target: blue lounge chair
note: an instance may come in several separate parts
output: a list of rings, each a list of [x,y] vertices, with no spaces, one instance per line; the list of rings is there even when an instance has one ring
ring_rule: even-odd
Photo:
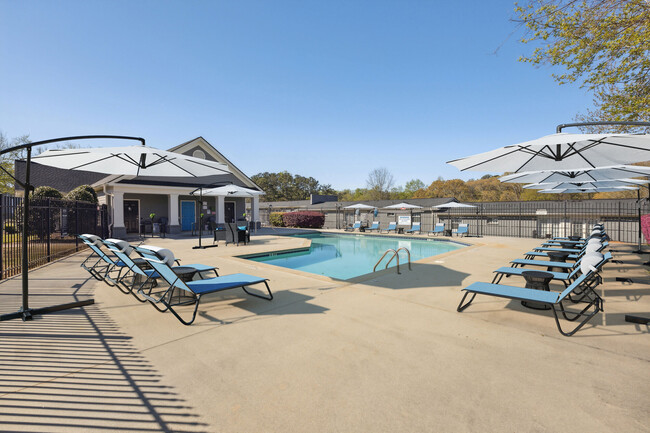
[[[380,229],[379,230],[380,223],[377,221],[373,221],[372,226],[368,227],[365,228],[365,231],[372,231],[376,230],[379,231]]]
[[[580,261],[578,261],[572,269],[570,268],[565,269],[566,272],[546,272],[553,275],[553,280],[563,282],[566,287],[579,276],[578,272],[580,271]],[[514,275],[518,276],[522,276],[523,273],[531,269],[520,267],[501,267],[493,272],[496,274],[492,282],[494,284],[499,284],[504,276],[509,277]],[[600,263],[593,266],[598,269],[599,269],[610,260],[612,259],[611,253],[605,253]]]
[[[155,286],[157,279],[161,277],[154,269],[148,269],[147,261],[142,258],[131,258],[129,254],[133,248],[127,242],[116,239],[107,239],[102,242],[118,259],[115,263],[112,268],[107,271],[105,276],[106,282],[117,287],[121,291],[126,294],[132,294],[139,302],[146,302],[146,299],[138,296],[138,290],[145,285],[149,284]],[[217,267],[198,264],[183,265],[183,268],[196,268],[196,273],[203,279],[207,273],[213,272],[218,276]],[[168,262],[179,264],[180,261],[172,256],[167,255]]]
[[[545,249],[541,250],[535,249],[535,251],[530,251],[525,254],[526,259],[532,259],[535,257],[548,257],[548,253],[559,252],[566,252],[570,253],[567,257],[567,259],[575,260],[584,254],[588,249],[589,243],[583,247],[583,248],[579,250],[565,249],[554,248],[550,249]],[[598,245],[592,251],[600,252],[609,246],[607,241],[595,245]]]
[[[452,234],[454,233],[458,236],[464,235],[467,236],[469,232],[469,225],[467,224],[459,224],[457,229],[452,232]]]
[[[170,286],[159,296],[148,290],[139,289],[139,293],[160,311],[169,310],[183,325],[191,325],[195,319],[201,299],[204,295],[241,287],[248,295],[271,301],[274,297],[269,287],[267,279],[241,273],[187,282],[182,281],[158,253],[147,246],[138,246],[136,250]],[[194,305],[194,310],[190,320],[183,319],[173,307],[187,304],[187,301],[173,303],[173,292],[176,290],[184,291],[191,298]],[[268,296],[251,292],[245,287],[261,283],[265,285]],[[162,309],[155,304],[162,304]]]
[[[529,302],[534,302],[546,305],[552,310],[558,330],[563,336],[572,336],[599,312],[603,310],[603,299],[593,290],[601,281],[601,277],[591,270],[580,276],[561,292],[549,291],[487,283],[474,283],[461,290],[465,292],[456,310],[460,313],[467,308],[478,294],[486,295]],[[570,300],[571,293],[580,291],[580,297],[577,302],[583,302],[587,304],[585,308],[578,312],[567,311],[563,304],[565,300]],[[575,321],[581,317],[585,318],[572,330],[567,332],[562,329],[558,316],[558,310],[567,321]],[[471,297],[466,303],[465,300],[471,293]]]
[[[420,222],[414,222],[412,225],[411,229],[407,230],[406,233],[410,233],[413,234],[416,232],[421,233],[421,226]]]
[[[101,248],[103,244],[102,239],[98,236],[91,234],[84,234],[77,236],[91,249],[92,253],[79,265],[90,273],[92,277],[99,281],[105,281],[105,279],[107,272],[117,265],[118,260],[115,259],[106,254]],[[109,285],[113,286],[112,281],[106,281]]]
[[[360,229],[361,227],[361,221],[355,221],[354,225],[349,227],[347,227],[343,230],[348,231],[353,231],[356,229]]]
[[[434,230],[428,232],[427,235],[431,234],[435,235],[440,234],[444,234],[444,231],[445,227],[444,223],[438,223],[434,225]]]
[[[389,222],[388,228],[384,229],[386,233],[390,233],[392,231],[396,232],[397,231],[397,227],[396,222]],[[380,231],[381,233],[381,230]]]

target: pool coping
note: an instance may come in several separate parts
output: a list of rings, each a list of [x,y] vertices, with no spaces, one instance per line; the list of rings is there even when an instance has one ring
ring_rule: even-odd
[[[333,277],[308,272],[255,261],[254,263],[280,272],[287,272],[291,274],[315,278],[324,281],[334,282],[345,285],[358,283],[370,280],[384,275],[396,273],[396,266],[356,276],[349,279],[340,279]],[[473,249],[485,245],[481,243],[471,244],[448,239],[426,238],[420,238],[405,236],[353,233],[343,233],[326,231],[324,232],[315,230],[310,234],[336,234],[378,237],[394,239],[402,239],[426,241],[452,242],[462,245],[463,247],[450,251],[435,255],[422,258],[411,262],[412,265],[425,264],[432,260],[439,260],[457,252]],[[311,240],[305,236],[303,239],[309,242],[307,246],[257,253],[239,255],[229,257],[232,259],[241,260],[242,262],[251,263],[250,258],[295,253],[295,252],[308,251],[311,247]],[[284,236],[289,236],[301,239],[300,235],[304,235],[309,233],[304,233],[293,235],[281,235]],[[401,267],[408,266],[406,262]]]

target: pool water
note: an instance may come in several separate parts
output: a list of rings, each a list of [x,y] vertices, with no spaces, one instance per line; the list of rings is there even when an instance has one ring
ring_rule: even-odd
[[[384,252],[389,249],[396,249],[405,247],[411,252],[411,262],[424,258],[455,250],[461,248],[466,245],[453,242],[419,239],[358,235],[321,234],[299,235],[295,237],[311,238],[311,246],[308,250],[283,253],[272,253],[268,255],[243,257],[251,260],[345,280],[361,275],[373,272],[373,268]],[[400,251],[400,263],[403,267],[407,262],[407,253]],[[390,256],[389,253],[377,269],[383,269]],[[395,258],[390,267],[396,266]]]

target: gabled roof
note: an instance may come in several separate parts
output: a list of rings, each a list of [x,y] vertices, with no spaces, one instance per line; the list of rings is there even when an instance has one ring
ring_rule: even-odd
[[[201,136],[199,136],[194,139],[188,141],[171,148],[167,151],[190,155],[188,152],[198,146],[216,161],[226,164],[235,176],[237,177],[249,187],[261,191],[263,190],[251,179],[238,168],[228,159]]]

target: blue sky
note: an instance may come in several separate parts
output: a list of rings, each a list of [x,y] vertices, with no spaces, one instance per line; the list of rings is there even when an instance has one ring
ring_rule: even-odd
[[[416,177],[428,184],[438,177],[470,179],[483,175],[477,172],[462,173],[444,161],[553,133],[558,123],[566,123],[591,106],[591,96],[576,85],[559,86],[551,77],[552,70],[517,62],[518,57],[533,49],[518,42],[512,1],[435,2],[431,1],[78,1],[0,1],[0,130],[10,137],[29,133],[32,140],[83,134],[141,135],[153,147],[167,148],[201,135],[249,175],[264,171],[287,171],[313,177],[338,189],[364,187],[367,174],[374,168],[387,167],[400,185]]]

